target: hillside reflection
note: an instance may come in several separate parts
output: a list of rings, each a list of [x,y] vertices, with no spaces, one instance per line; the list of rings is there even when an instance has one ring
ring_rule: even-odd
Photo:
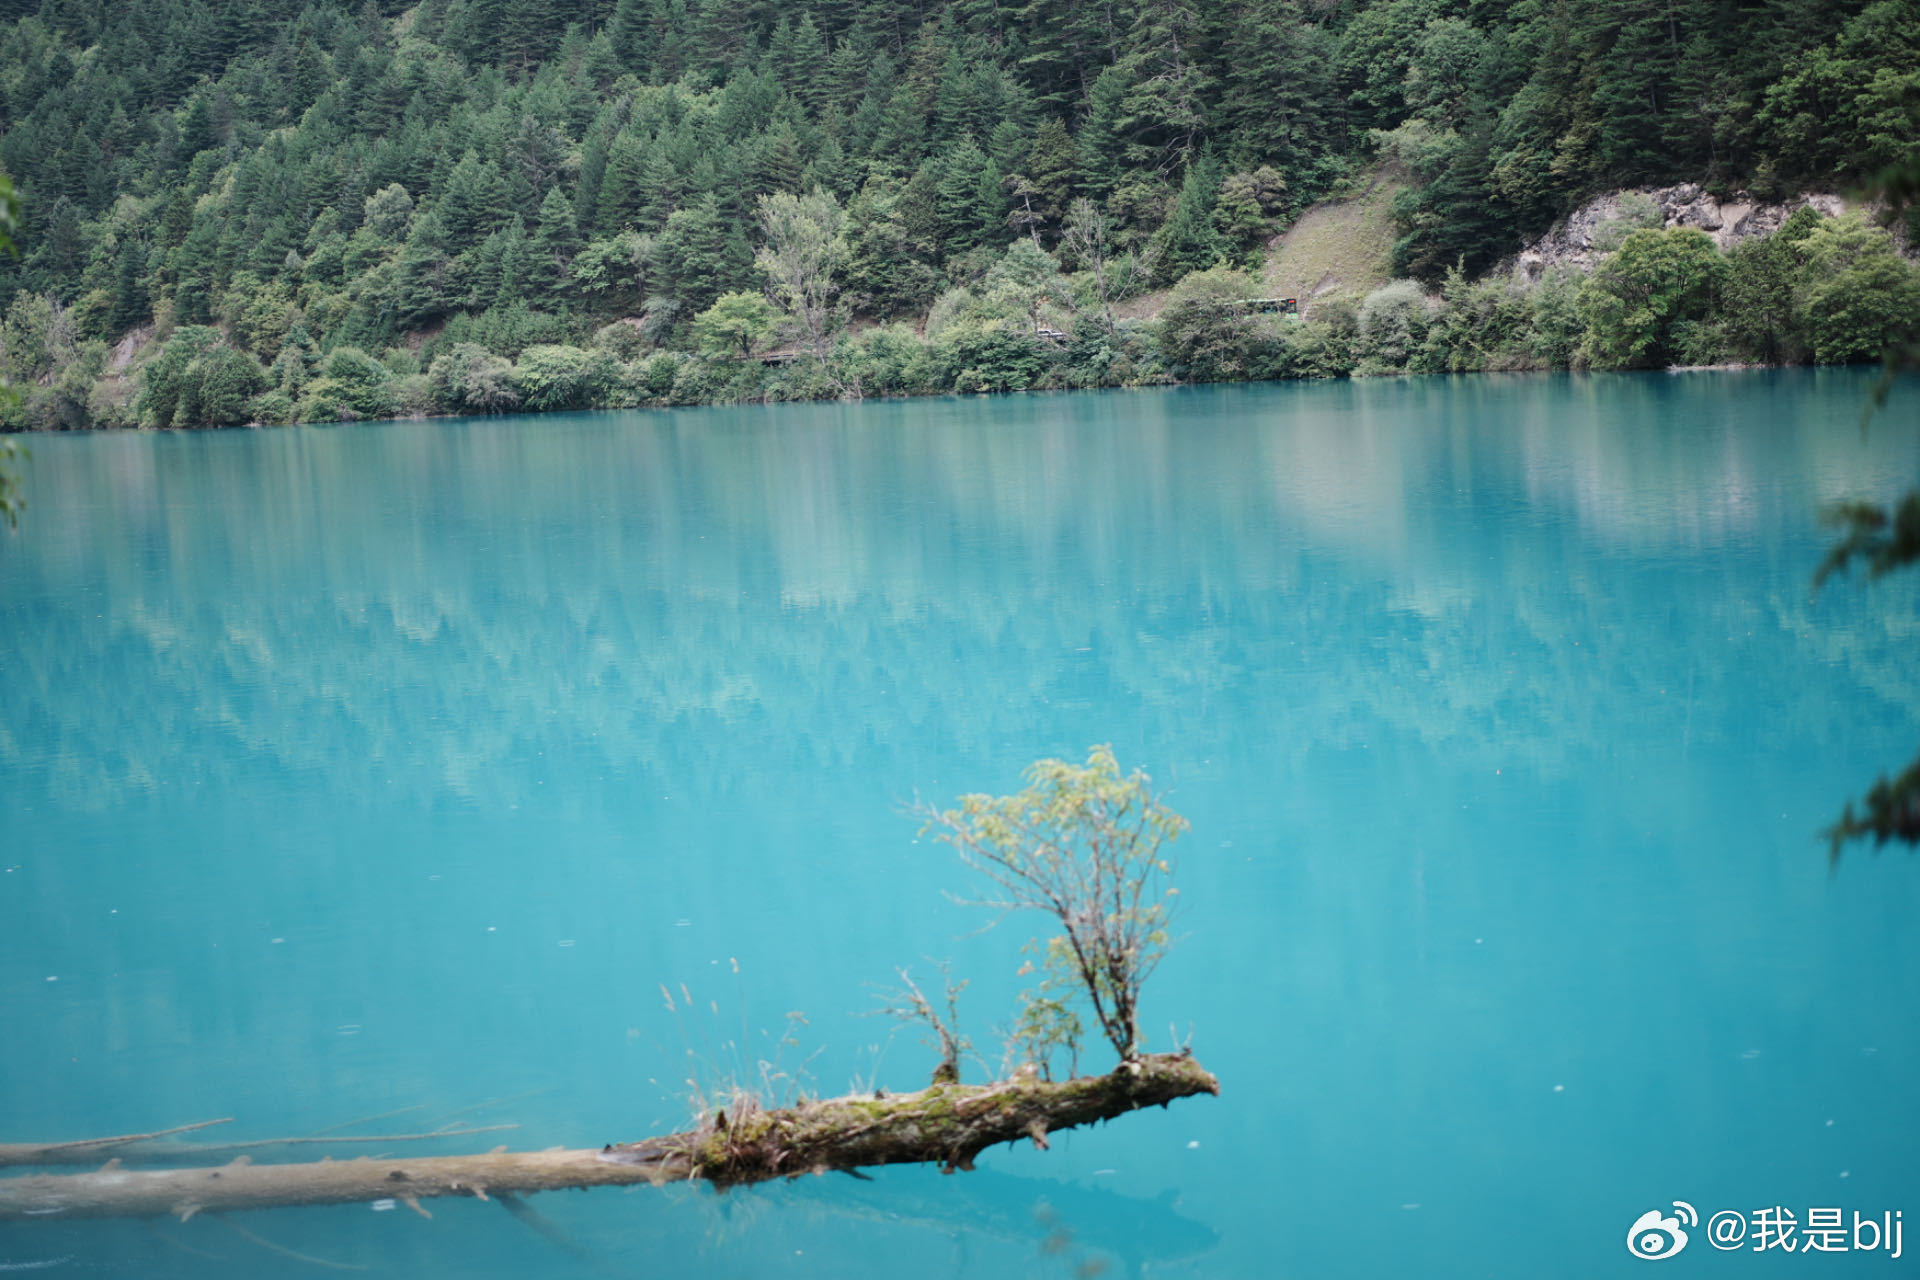
[[[1073,738],[1116,720],[1197,760],[1219,751],[1287,756],[1399,732],[1459,759],[1517,760],[1551,774],[1604,723],[1698,744],[1717,730],[1697,709],[1749,696],[1722,683],[1729,647],[1795,677],[1770,690],[1761,743],[1843,738],[1865,699],[1919,720],[1910,588],[1808,594],[1819,502],[1841,494],[1890,492],[1905,480],[1912,442],[1897,411],[1864,440],[1851,421],[1861,377],[1798,373],[1724,378],[1480,379],[878,404],[48,441],[36,457],[32,516],[0,557],[9,678],[0,683],[0,752],[13,790],[84,810],[267,781],[387,804],[514,806],[559,776],[576,806],[641,774],[691,794],[736,786],[729,755],[868,769],[924,740],[972,756],[1046,725]]]

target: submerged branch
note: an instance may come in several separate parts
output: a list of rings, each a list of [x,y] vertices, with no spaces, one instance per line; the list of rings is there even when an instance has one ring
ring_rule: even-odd
[[[1048,1134],[1218,1089],[1217,1079],[1184,1053],[1142,1056],[1107,1075],[1051,1083],[1026,1075],[984,1086],[937,1085],[913,1094],[845,1097],[763,1112],[744,1106],[731,1117],[720,1111],[690,1131],[605,1149],[508,1153],[503,1147],[482,1155],[253,1165],[244,1156],[223,1167],[159,1171],[125,1171],[114,1160],[94,1173],[0,1179],[0,1221],[177,1215],[391,1200],[431,1217],[420,1201],[449,1195],[479,1198],[594,1186],[701,1181],[723,1188],[780,1178],[890,1164],[939,1163],[946,1171],[972,1169],[975,1156],[990,1146],[1028,1139],[1045,1148]]]
[[[23,1165],[51,1165],[89,1162],[105,1152],[116,1152],[141,1144],[151,1144],[157,1139],[231,1123],[231,1116],[144,1133],[50,1143],[24,1143],[0,1144],[0,1167]]]
[[[203,1163],[252,1154],[266,1149],[314,1145],[355,1145],[407,1143],[449,1139],[519,1128],[515,1123],[484,1126],[455,1126],[430,1132],[377,1135],[322,1135],[271,1138],[221,1144],[170,1142],[156,1140],[168,1135],[231,1122],[223,1119],[146,1134],[45,1144],[0,1144],[0,1167],[84,1165],[109,1155],[124,1164],[164,1164]]]

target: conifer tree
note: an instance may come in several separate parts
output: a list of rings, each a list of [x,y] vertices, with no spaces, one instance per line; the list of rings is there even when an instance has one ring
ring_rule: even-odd
[[[145,282],[147,267],[147,248],[131,235],[123,239],[116,257],[111,310],[108,317],[108,326],[111,333],[118,334],[146,321],[150,314]]]
[[[997,189],[999,179],[997,169],[968,134],[950,146],[942,160],[937,189],[939,216],[941,220],[941,239],[952,248],[963,250],[985,242],[988,229],[985,224],[989,217],[997,223],[997,216],[986,214],[982,192],[990,180]],[[996,189],[992,200],[1000,198]]]
[[[397,313],[403,323],[422,324],[444,313],[447,301],[449,260],[447,232],[440,210],[433,209],[415,216],[399,262],[399,276],[396,300]]]
[[[613,16],[606,30],[609,48],[623,71],[644,77],[653,59],[656,35],[654,18],[647,0],[617,0]]]
[[[536,227],[527,257],[525,275],[529,296],[554,302],[563,294],[569,265],[580,248],[580,239],[572,208],[558,186],[548,191],[539,208]]]
[[[1189,272],[1209,269],[1227,257],[1227,246],[1215,226],[1213,217],[1222,181],[1221,164],[1208,152],[1187,170],[1171,216],[1154,237],[1153,248],[1157,261],[1156,275],[1170,282]]]
[[[479,158],[477,152],[469,149],[448,174],[442,194],[435,205],[449,245],[469,244],[484,238],[500,225],[506,204],[504,186],[497,166]]]
[[[599,234],[608,235],[643,222],[643,212],[659,195],[660,172],[648,170],[653,159],[644,137],[633,131],[623,131],[614,140],[607,154],[603,175],[598,185],[595,220]]]
[[[1130,73],[1126,65],[1115,65],[1102,71],[1090,88],[1087,112],[1076,139],[1076,164],[1080,187],[1097,197],[1106,197],[1118,185],[1124,166],[1127,121],[1124,104],[1129,93]]]
[[[767,192],[797,192],[800,188],[804,169],[798,136],[790,124],[783,121],[761,136],[759,143],[759,155],[755,167],[756,187]]]
[[[737,288],[746,282],[752,266],[752,253],[739,227],[722,218],[714,197],[706,196],[670,215],[654,243],[653,266],[664,292],[680,304],[681,314],[689,318],[706,310],[720,294]]]
[[[1050,116],[1039,125],[1028,153],[1025,173],[1035,192],[1037,210],[1045,221],[1052,223],[1062,218],[1074,194],[1075,145],[1064,123]]]

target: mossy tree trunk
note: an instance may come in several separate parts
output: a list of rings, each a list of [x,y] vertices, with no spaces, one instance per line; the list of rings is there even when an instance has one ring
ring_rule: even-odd
[[[489,1197],[598,1186],[703,1181],[724,1188],[785,1177],[902,1163],[937,1163],[946,1171],[970,1169],[982,1149],[1026,1138],[1045,1148],[1048,1134],[1198,1094],[1218,1094],[1218,1081],[1188,1054],[1142,1056],[1107,1075],[1049,1082],[1026,1075],[984,1086],[935,1085],[914,1094],[845,1097],[764,1112],[748,1104],[709,1117],[693,1130],[600,1150],[494,1151],[482,1155],[254,1164],[243,1157],[218,1168],[130,1170],[116,1158],[95,1172],[0,1179],[0,1221],[175,1215],[394,1199],[426,1215],[422,1200],[444,1196]]]

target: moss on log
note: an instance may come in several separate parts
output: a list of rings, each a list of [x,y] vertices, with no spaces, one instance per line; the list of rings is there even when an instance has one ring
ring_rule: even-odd
[[[0,1178],[0,1222],[173,1215],[393,1200],[428,1215],[421,1201],[444,1196],[489,1197],[584,1187],[702,1181],[724,1188],[779,1178],[892,1164],[937,1162],[946,1171],[971,1169],[976,1155],[990,1146],[1027,1139],[1045,1148],[1049,1134],[1193,1095],[1218,1093],[1218,1081],[1187,1054],[1146,1055],[1106,1075],[1051,1082],[1025,1075],[983,1086],[936,1085],[913,1094],[842,1097],[764,1112],[748,1104],[706,1118],[693,1130],[600,1150],[494,1151],[480,1155],[257,1164],[242,1157],[217,1169],[129,1170],[116,1159],[91,1174]]]

